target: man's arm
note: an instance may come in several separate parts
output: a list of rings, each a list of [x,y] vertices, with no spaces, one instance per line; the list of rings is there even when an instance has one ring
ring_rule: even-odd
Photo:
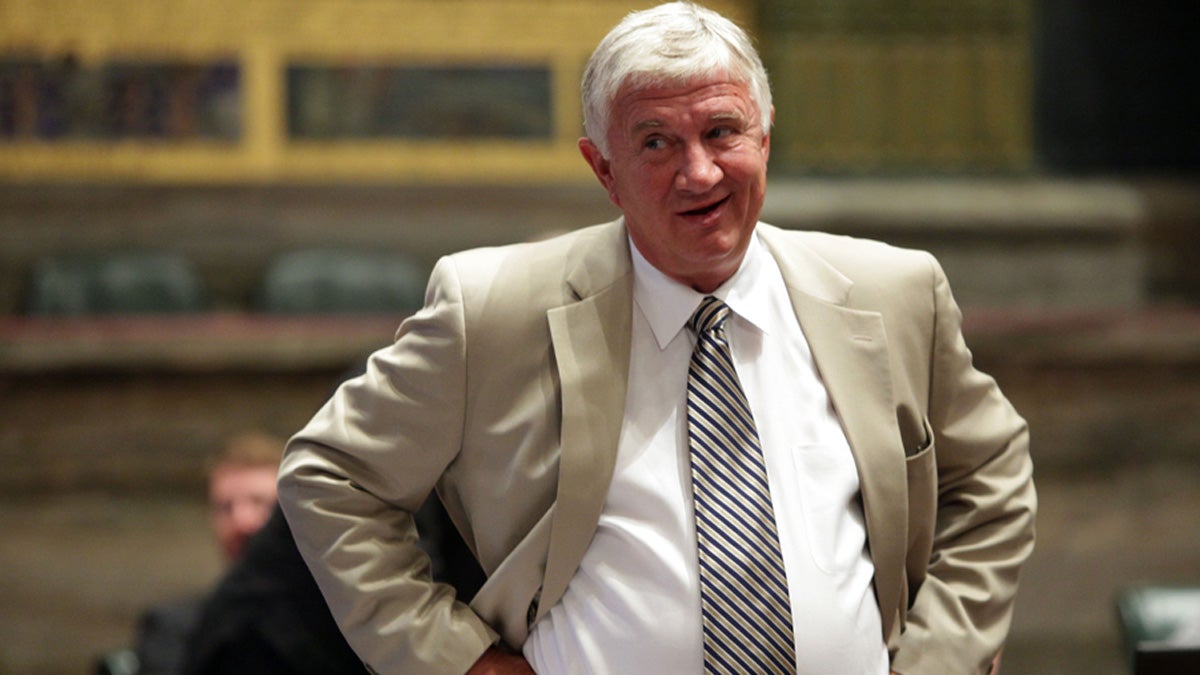
[[[895,650],[892,669],[904,675],[988,672],[1008,633],[1020,568],[1032,550],[1036,504],[1026,425],[990,377],[975,370],[961,332],[961,314],[951,295],[945,276],[936,262],[932,262],[936,313],[928,412],[934,435],[937,486],[936,519],[924,579],[913,578],[914,560],[909,559],[910,605],[906,626]]]
[[[442,261],[433,272],[424,310],[402,323],[395,344],[371,356],[365,375],[344,383],[310,423],[289,442],[280,470],[279,499],[299,547],[344,635],[360,657],[377,672],[464,673],[499,636],[465,604],[457,601],[452,588],[431,581],[429,559],[419,547],[413,515],[460,449],[465,406],[464,321],[460,286],[451,261]]]

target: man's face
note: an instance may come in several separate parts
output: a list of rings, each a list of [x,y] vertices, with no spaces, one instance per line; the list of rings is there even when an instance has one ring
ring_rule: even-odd
[[[236,560],[242,553],[246,541],[266,523],[276,502],[276,470],[269,466],[227,465],[216,466],[209,481],[209,493],[212,525],[219,546],[228,561]]]
[[[752,236],[764,199],[770,138],[761,127],[759,113],[745,85],[721,77],[699,79],[682,86],[622,87],[615,98],[607,136],[610,157],[604,158],[596,145],[586,138],[580,140],[580,150],[608,192],[611,200],[622,210],[631,239],[643,256],[663,273],[704,293],[714,290],[737,270]]]

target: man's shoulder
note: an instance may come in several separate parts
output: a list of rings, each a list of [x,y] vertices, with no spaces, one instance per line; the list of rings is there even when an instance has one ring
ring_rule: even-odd
[[[490,293],[512,292],[526,294],[563,289],[568,278],[590,278],[601,284],[607,279],[617,276],[628,264],[623,223],[618,220],[517,243],[464,250],[445,257],[439,264],[449,266],[463,289],[486,290]]]
[[[914,257],[928,257],[928,253],[921,250],[901,247],[884,241],[859,237],[851,235],[814,230],[804,230],[786,229],[765,223],[760,223],[760,230],[766,237],[775,241],[786,242],[796,245],[802,245],[819,254],[834,257],[849,257],[862,255],[909,258]]]
[[[611,239],[614,231],[621,228],[620,220],[606,223],[592,225],[570,230],[543,232],[524,241],[490,246],[477,247],[459,251],[446,256],[461,266],[468,266],[492,260],[518,260],[533,263],[540,260],[561,260],[579,246],[605,239]]]
[[[771,245],[772,249],[784,255],[814,255],[832,267],[852,278],[878,274],[893,275],[904,270],[928,270],[933,258],[927,251],[900,247],[883,241],[821,231],[785,229],[763,223],[759,227],[763,236]]]

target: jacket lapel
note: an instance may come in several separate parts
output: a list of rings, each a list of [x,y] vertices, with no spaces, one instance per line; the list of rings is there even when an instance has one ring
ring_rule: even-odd
[[[625,402],[629,360],[632,307],[632,267],[623,223],[619,220],[580,238],[569,261],[566,281],[579,300],[547,312],[562,394],[561,453],[557,493],[550,533],[548,557],[537,618],[559,601],[594,536],[614,469]]]
[[[547,312],[562,394],[562,419],[559,482],[549,538],[547,563],[536,619],[544,615],[563,595],[595,533],[614,469],[627,387],[632,309],[632,269],[623,222],[617,221],[579,238],[568,263],[566,282],[579,300]],[[802,329],[848,439],[859,473],[869,546],[875,569],[875,588],[883,619],[884,636],[890,634],[901,602],[907,500],[903,448],[899,447],[886,337],[881,314],[852,308],[852,283],[808,247],[777,229],[760,223],[759,232],[780,267]]]
[[[858,469],[870,552],[875,568],[875,588],[883,620],[884,636],[890,634],[901,600],[906,523],[907,498],[903,449],[897,445],[900,434],[896,417],[886,337],[881,313],[852,308],[852,282],[805,245],[772,227],[760,225],[759,231],[782,271],[795,312],[848,440]]]

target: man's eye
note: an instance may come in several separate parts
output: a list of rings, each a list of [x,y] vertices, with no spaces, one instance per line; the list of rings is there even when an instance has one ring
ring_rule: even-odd
[[[724,138],[732,135],[737,131],[731,127],[717,127],[709,131],[709,137],[715,139]]]
[[[662,149],[666,147],[666,140],[660,137],[652,137],[645,140],[643,146],[645,149],[654,150]]]

